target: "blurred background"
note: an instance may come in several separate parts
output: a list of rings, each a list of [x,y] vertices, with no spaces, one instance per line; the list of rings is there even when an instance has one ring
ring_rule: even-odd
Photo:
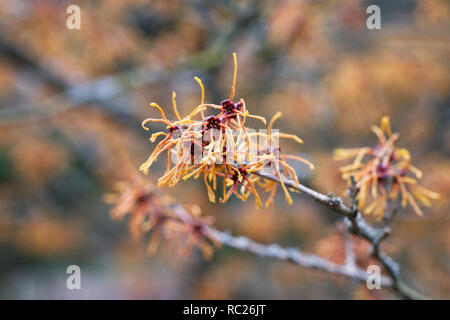
[[[398,145],[411,150],[413,163],[424,172],[422,185],[443,195],[421,218],[408,209],[401,211],[392,226],[393,234],[382,246],[403,265],[404,277],[408,282],[433,298],[450,298],[450,226],[449,215],[450,169],[450,45],[450,2],[445,0],[345,1],[320,0],[242,1],[220,0],[108,0],[84,1],[0,0],[0,298],[75,299],[84,298],[107,299],[365,299],[396,298],[388,291],[371,292],[359,283],[225,248],[217,250],[210,261],[205,261],[197,250],[184,257],[162,245],[156,256],[146,254],[147,239],[136,241],[130,237],[126,221],[113,221],[109,215],[110,206],[102,201],[103,194],[113,191],[116,181],[129,179],[127,167],[137,168],[155,147],[148,140],[151,133],[141,129],[141,120],[157,114],[148,104],[155,101],[169,110],[171,91],[175,89],[180,113],[185,116],[200,100],[200,91],[193,77],[200,76],[206,87],[206,101],[217,103],[228,97],[232,78],[232,52],[237,52],[239,65],[236,97],[244,97],[251,113],[270,118],[277,110],[284,113],[276,126],[285,132],[298,134],[306,143],[300,146],[286,142],[283,149],[310,159],[317,167],[311,172],[301,165],[296,167],[302,182],[327,194],[344,195],[346,186],[331,155],[335,147],[373,146],[377,140],[368,128],[383,116],[390,115],[393,129],[401,134]],[[338,218],[301,195],[294,195],[294,204],[288,207],[279,191],[273,208],[255,210],[253,199],[244,203],[235,198],[224,204],[209,204],[203,183],[193,180],[163,190],[185,205],[199,204],[204,215],[215,215],[217,228],[252,237],[255,241],[291,246],[341,263],[345,258]],[[66,267],[73,264],[81,266],[82,290],[66,290]],[[381,30],[367,30],[365,9],[372,3],[381,7]],[[73,3],[81,7],[81,30],[66,29],[67,7]],[[145,179],[154,183],[165,168],[165,161],[159,161]],[[364,266],[367,244],[355,241],[359,262]]]

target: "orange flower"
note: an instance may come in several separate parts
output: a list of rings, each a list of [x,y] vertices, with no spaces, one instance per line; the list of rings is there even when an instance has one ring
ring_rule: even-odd
[[[143,121],[142,126],[147,130],[146,124],[150,122],[160,122],[166,125],[167,132],[162,131],[153,134],[150,139],[152,143],[160,136],[164,136],[145,163],[141,165],[140,170],[147,174],[151,166],[161,154],[167,151],[168,162],[165,173],[158,181],[158,186],[168,185],[174,187],[181,179],[186,180],[192,177],[197,178],[202,177],[208,193],[209,200],[215,203],[217,187],[221,178],[222,192],[221,202],[226,202],[233,194],[244,201],[252,194],[256,200],[256,207],[260,206],[261,202],[256,186],[261,185],[271,194],[265,206],[273,204],[273,198],[276,192],[276,184],[266,181],[261,182],[257,173],[265,169],[270,169],[272,174],[277,176],[282,181],[281,185],[288,203],[292,203],[291,197],[283,181],[282,177],[293,180],[298,184],[298,177],[293,168],[286,162],[287,158],[303,162],[313,169],[313,164],[298,156],[281,154],[277,143],[279,138],[288,138],[297,142],[302,143],[301,139],[296,136],[272,131],[274,121],[281,116],[280,112],[274,115],[267,128],[267,132],[255,132],[245,125],[248,118],[258,119],[265,124],[266,120],[262,117],[250,114],[243,99],[236,103],[233,100],[235,93],[237,73],[237,65],[236,54],[233,54],[234,64],[234,74],[230,97],[218,105],[204,103],[204,88],[200,78],[194,77],[200,86],[202,94],[201,101],[188,116],[181,118],[178,112],[175,98],[176,94],[172,93],[172,106],[178,121],[172,122],[168,120],[160,106],[154,103],[150,105],[160,110],[161,118],[150,118]],[[218,111],[216,115],[205,116],[204,112],[207,108]],[[177,160],[172,168],[171,160]],[[196,116],[200,116],[200,120],[194,120]]]
[[[143,182],[139,177],[132,181],[120,183],[118,193],[105,195],[106,202],[115,204],[110,212],[112,217],[116,219],[121,219],[128,215],[132,216],[129,222],[130,232],[135,238],[139,238],[145,233],[152,232],[148,246],[148,252],[152,254],[156,252],[160,244],[161,237],[165,237],[168,240],[177,241],[180,248],[187,252],[194,247],[198,247],[203,253],[206,259],[212,256],[214,246],[217,246],[215,238],[209,235],[208,226],[212,225],[213,221],[213,217],[201,217],[198,207],[196,207],[190,213],[184,209],[180,210],[174,202],[172,198],[158,194],[153,186]]]
[[[376,146],[372,148],[368,147],[348,149],[336,149],[334,155],[336,160],[342,160],[354,158],[353,164],[341,167],[342,177],[348,181],[352,175],[355,177],[359,191],[358,196],[360,209],[366,214],[374,214],[378,219],[382,218],[387,208],[388,199],[399,200],[403,208],[409,203],[415,212],[419,215],[423,214],[416,201],[416,199],[427,207],[431,205],[430,199],[439,199],[439,194],[426,189],[418,185],[418,181],[422,176],[422,172],[411,164],[411,159],[409,151],[405,149],[395,148],[395,142],[399,137],[399,133],[392,133],[388,117],[382,117],[380,127],[372,126],[371,129],[378,137],[378,142]],[[365,206],[368,196],[372,196],[372,201],[369,206]],[[371,158],[367,161],[363,161],[366,156]]]

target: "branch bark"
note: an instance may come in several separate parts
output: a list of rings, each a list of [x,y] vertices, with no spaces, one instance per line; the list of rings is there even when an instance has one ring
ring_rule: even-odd
[[[313,254],[306,253],[294,248],[284,248],[276,244],[271,244],[267,245],[258,243],[246,237],[241,236],[235,237],[228,233],[213,228],[209,228],[209,232],[220,242],[224,245],[243,251],[250,252],[262,257],[265,257],[288,261],[302,267],[325,272],[346,277],[350,279],[357,280],[366,283],[368,276],[365,270],[347,265],[340,265]],[[393,285],[391,278],[382,276],[381,281],[381,285],[384,286],[392,287]]]
[[[385,269],[389,275],[392,281],[392,289],[405,299],[423,300],[429,298],[421,293],[412,288],[401,279],[400,265],[394,260],[380,249],[380,244],[390,232],[390,228],[376,228],[367,223],[354,204],[355,200],[351,201],[353,206],[349,207],[344,204],[341,198],[322,194],[301,184],[296,185],[295,182],[284,179],[283,182],[288,187],[296,190],[302,192],[320,204],[326,207],[332,211],[344,217],[346,222],[347,228],[350,233],[356,236],[366,239],[371,245],[371,254]],[[258,171],[256,174],[267,179],[280,183],[278,177]],[[353,197],[355,199],[356,193]]]
[[[204,226],[203,234],[209,238],[220,243],[225,246],[252,253],[262,257],[267,257],[290,262],[302,267],[325,272],[331,274],[342,276],[365,283],[368,279],[368,275],[365,270],[359,268],[355,265],[349,264],[340,265],[313,254],[305,253],[295,248],[284,248],[275,243],[271,244],[264,244],[258,243],[247,237],[241,236],[233,236],[230,232],[221,231],[211,226]],[[176,204],[170,208],[175,214],[177,219],[182,222],[187,220],[190,215],[180,204]],[[391,278],[382,276],[381,281],[382,286],[392,287],[393,283]]]

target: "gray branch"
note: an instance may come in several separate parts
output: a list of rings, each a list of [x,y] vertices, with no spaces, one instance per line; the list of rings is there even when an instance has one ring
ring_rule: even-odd
[[[340,265],[313,254],[305,253],[295,248],[284,248],[275,243],[271,244],[262,244],[254,241],[247,237],[241,236],[234,236],[228,232],[221,231],[211,226],[204,226],[203,235],[209,239],[213,239],[225,246],[252,253],[262,257],[271,258],[290,262],[302,267],[345,277],[354,280],[366,283],[369,275],[366,271],[354,265],[345,264]],[[175,215],[175,218],[181,222],[188,221],[191,219],[191,215],[179,204],[175,204],[171,208]],[[381,285],[387,287],[393,287],[394,284],[391,278],[383,276],[381,278]]]
[[[236,237],[228,233],[213,228],[209,228],[209,232],[220,242],[224,245],[243,251],[250,252],[262,257],[267,257],[290,262],[302,267],[315,270],[319,270],[331,274],[339,275],[348,278],[366,283],[368,278],[366,271],[355,266],[337,264],[313,254],[304,253],[297,249],[293,248],[284,248],[276,244],[271,244],[267,245],[258,243],[246,237],[240,236]],[[381,279],[381,286],[392,287],[393,285],[391,278],[383,276]]]
[[[294,181],[284,180],[285,185],[298,191],[302,192],[320,204],[328,208],[332,211],[340,215],[345,217],[347,228],[352,234],[365,239],[372,245],[371,254],[375,259],[381,263],[388,273],[392,280],[392,288],[403,297],[407,299],[430,299],[409,286],[401,280],[400,265],[390,257],[380,250],[380,242],[390,233],[389,228],[376,228],[367,223],[353,203],[351,207],[347,207],[343,202],[341,198],[322,194],[301,184],[296,185]],[[280,183],[278,177],[261,172],[257,173],[261,177]]]

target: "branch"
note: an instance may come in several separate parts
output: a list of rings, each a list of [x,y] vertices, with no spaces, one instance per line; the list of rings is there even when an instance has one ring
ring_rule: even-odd
[[[345,264],[348,268],[352,269],[357,268],[356,262],[356,258],[354,250],[353,243],[348,233],[344,232],[343,236],[344,240],[345,257]]]
[[[122,122],[134,126],[136,120],[130,107],[124,107],[129,101],[125,93],[132,89],[160,81],[168,78],[167,74],[160,69],[147,66],[141,66],[129,70],[110,75],[100,77],[77,84],[70,85],[63,91],[39,102],[17,106],[0,110],[0,127],[5,126],[12,126],[23,125],[44,120],[65,112],[90,104],[94,104],[110,114]]]
[[[55,73],[50,69],[46,66],[30,55],[29,50],[19,45],[14,43],[7,38],[3,32],[0,32],[0,54],[5,56],[14,62],[19,64],[30,69],[34,70],[37,75],[44,80],[53,86],[61,90],[66,90],[69,85],[65,79],[59,75]],[[0,25],[0,30],[5,30],[4,26]]]
[[[293,248],[284,248],[276,244],[271,244],[267,245],[258,243],[246,237],[241,236],[235,237],[228,233],[213,228],[209,228],[209,232],[220,242],[224,245],[243,251],[251,252],[259,256],[273,258],[288,261],[302,267],[325,272],[346,277],[351,279],[360,281],[365,283],[368,279],[368,275],[364,269],[351,267],[348,265],[339,265],[313,254],[304,253],[297,249]],[[391,278],[382,276],[381,283],[384,286],[392,287],[393,285]]]
[[[167,80],[171,77],[175,78],[177,74],[170,74],[162,68],[147,66],[141,66],[117,73],[99,77],[95,79],[85,81],[79,84],[72,83],[41,62],[19,44],[14,43],[0,32],[0,53],[6,56],[20,65],[31,69],[44,81],[60,91],[53,96],[37,103],[29,103],[11,108],[0,109],[0,127],[20,126],[48,119],[62,113],[90,104],[97,106],[111,115],[116,119],[130,127],[135,128],[136,119],[131,106],[125,107],[133,100],[126,95],[129,90]],[[211,64],[205,68],[210,69],[217,67],[221,62],[228,43],[241,34],[243,29],[258,19],[257,1],[253,7],[237,12],[234,20],[229,29],[225,30],[211,45],[186,61],[181,62],[174,68],[183,70],[200,61],[207,61]]]
[[[338,214],[345,217],[347,228],[349,232],[359,237],[366,239],[372,246],[371,254],[375,259],[381,263],[388,273],[392,280],[392,288],[403,297],[407,299],[430,299],[418,292],[402,281],[401,277],[399,264],[390,257],[380,250],[380,243],[390,232],[389,228],[376,228],[368,224],[362,216],[355,205],[356,192],[351,189],[355,187],[353,178],[350,189],[351,197],[353,198],[352,205],[350,208],[345,205],[340,197],[335,197],[331,195],[325,195],[307,187],[289,180],[284,179],[283,181],[287,187],[291,188],[304,193],[317,202]],[[278,177],[258,171],[256,174],[264,178],[280,183]]]
[[[207,238],[220,243],[223,245],[243,251],[251,252],[261,257],[267,257],[290,262],[305,268],[322,271],[331,274],[342,276],[351,279],[366,283],[368,278],[368,275],[365,270],[348,264],[340,265],[313,254],[304,253],[297,249],[293,248],[284,248],[276,244],[261,244],[243,236],[233,236],[228,232],[221,231],[211,226],[203,226],[202,235]],[[171,208],[175,215],[174,218],[181,222],[189,221],[191,216],[180,204],[176,204]],[[389,287],[394,286],[391,278],[383,276],[381,279],[381,285]]]

